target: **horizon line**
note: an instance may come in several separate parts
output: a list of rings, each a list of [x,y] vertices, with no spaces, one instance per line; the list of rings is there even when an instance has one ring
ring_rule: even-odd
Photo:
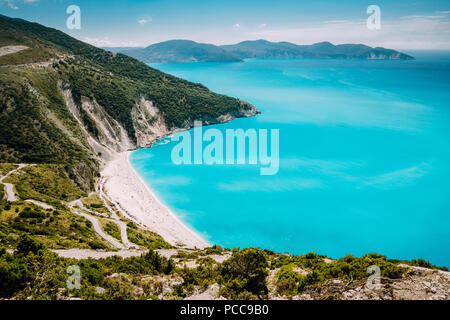
[[[449,52],[450,48],[444,49],[418,49],[402,48],[396,49],[380,46],[372,46],[367,44],[361,43],[350,43],[352,42],[335,43],[327,40],[315,42],[310,44],[300,44],[293,42],[283,40],[279,41],[272,41],[264,39],[244,40],[234,43],[220,44],[204,42],[201,42],[189,39],[180,39],[175,38],[152,43],[147,45],[139,45],[135,46],[131,45],[114,45],[102,46],[90,44],[96,47],[101,48],[146,48],[156,44],[172,41],[190,41],[194,42],[198,44],[202,44],[213,45],[218,47],[223,46],[241,44],[239,43],[250,41],[266,41],[272,43],[288,43],[293,44],[299,46],[309,46],[321,43],[329,43],[335,46],[344,45],[362,45],[373,48],[381,48],[398,51],[400,50],[407,51],[426,51],[445,52]],[[79,40],[91,44],[85,39],[77,39]]]

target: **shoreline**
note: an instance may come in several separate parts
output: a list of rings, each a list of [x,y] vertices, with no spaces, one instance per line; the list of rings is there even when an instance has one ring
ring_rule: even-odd
[[[107,161],[104,167],[101,171],[101,177],[100,192],[104,192],[112,203],[114,203],[124,216],[155,233],[159,234],[166,242],[176,247],[203,249],[211,245],[205,239],[185,224],[164,204],[160,200],[140,176],[132,166],[129,158],[131,151],[115,154],[112,160]]]

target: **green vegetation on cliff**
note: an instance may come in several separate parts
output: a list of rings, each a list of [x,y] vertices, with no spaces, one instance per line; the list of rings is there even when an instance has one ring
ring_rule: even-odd
[[[22,235],[18,240],[12,254],[0,248],[0,297],[7,298],[25,299],[29,297],[36,299],[63,299],[71,297],[79,297],[83,299],[181,299],[198,291],[202,291],[214,285],[219,287],[217,294],[226,298],[241,299],[264,299],[277,294],[287,297],[316,293],[326,289],[330,280],[342,281],[348,285],[355,282],[364,284],[368,277],[367,268],[372,265],[380,266],[383,281],[397,281],[405,276],[413,275],[414,271],[387,260],[384,255],[370,254],[360,257],[347,256],[338,260],[329,260],[314,253],[298,256],[277,254],[269,251],[252,248],[228,250],[223,250],[219,247],[209,248],[203,251],[195,251],[187,255],[197,256],[196,265],[188,268],[182,264],[178,255],[168,259],[151,250],[139,257],[123,258],[117,256],[98,260],[77,260],[61,258],[47,249],[45,245],[33,237]],[[81,273],[81,288],[71,290],[65,285],[68,277],[66,270],[71,265],[79,266]],[[225,257],[225,261],[218,262],[211,258],[211,254]],[[336,297],[328,293],[322,298],[331,299],[339,297],[339,292],[335,292]],[[275,278],[270,276],[275,272]]]
[[[43,164],[39,165],[30,165],[20,169],[6,178],[4,182],[13,184],[18,201],[8,202],[4,196],[4,185],[0,183],[0,245],[9,248],[15,245],[17,238],[26,234],[32,235],[41,241],[50,249],[67,249],[71,248],[90,249],[102,249],[113,250],[116,249],[94,232],[91,222],[73,212],[70,207],[69,203],[75,200],[80,200],[86,208],[104,215],[110,215],[110,211],[105,206],[97,194],[93,193],[88,196],[73,180],[66,171],[64,165],[50,164]],[[142,248],[150,249],[171,248],[159,235],[147,230],[140,228],[130,221],[122,218],[123,222],[127,224],[128,240]],[[120,231],[115,223],[105,219],[97,217],[106,233],[121,241]],[[16,168],[16,165],[8,164],[0,164],[0,171],[5,174]],[[45,204],[44,208],[38,204]],[[37,204],[28,201],[37,201]]]
[[[63,165],[50,164],[50,165],[29,166],[22,169],[20,173],[14,174],[5,179],[5,182],[14,184],[18,195],[21,199],[26,200],[30,199],[40,201],[49,204],[59,205],[61,201],[71,201],[86,195],[70,178]]]
[[[33,204],[21,201],[15,202],[11,204],[3,200],[0,203],[0,247],[10,248],[15,246],[19,237],[28,234],[32,235],[52,249],[74,248],[87,249],[107,249],[112,250],[112,247],[95,233],[90,222],[85,219],[74,214],[66,208],[62,207],[52,210],[45,210]]]
[[[207,120],[214,123],[223,114],[231,114],[236,117],[243,116],[252,106],[237,99],[214,93],[202,85],[189,82],[156,70],[137,60],[122,54],[114,54],[79,41],[57,30],[45,27],[39,24],[0,15],[0,46],[23,45],[30,49],[0,57],[0,161],[6,162],[67,164],[66,171],[83,190],[88,191],[93,189],[93,179],[98,173],[98,165],[95,152],[91,149],[82,130],[66,104],[60,86],[62,84],[71,90],[84,126],[91,136],[98,137],[99,129],[81,105],[82,97],[96,101],[108,115],[124,127],[131,141],[136,143],[137,139],[131,112],[143,96],[152,103],[161,112],[168,129],[191,127],[194,120]]]

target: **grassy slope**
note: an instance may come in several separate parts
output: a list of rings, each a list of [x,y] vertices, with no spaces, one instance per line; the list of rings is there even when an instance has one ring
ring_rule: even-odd
[[[137,91],[149,97],[165,114],[169,126],[182,126],[186,119],[195,119],[206,115],[216,117],[228,112],[234,112],[243,107],[249,106],[235,99],[213,93],[202,85],[189,82],[158,71],[137,60],[121,54],[114,54],[81,42],[57,30],[44,27],[38,24],[31,23],[21,20],[0,16],[0,25],[3,34],[0,39],[0,45],[11,44],[23,44],[33,47],[38,47],[42,52],[46,52],[50,55],[56,52],[61,52],[73,55],[80,59],[81,63],[85,63],[101,72],[107,73],[111,72],[116,78],[111,80],[127,82],[119,93],[109,92],[112,103],[122,95],[124,99],[124,105],[114,105],[114,110],[106,110],[113,116],[120,120],[132,135],[132,130],[130,120],[126,114],[133,107]],[[82,87],[83,83],[78,83],[74,86],[81,91],[87,89]],[[97,98],[98,92],[89,92]],[[98,97],[100,101],[107,98]],[[108,87],[103,91],[109,91]],[[40,56],[38,60],[43,61]],[[104,105],[108,109],[110,106]]]
[[[93,187],[93,178],[98,170],[98,166],[87,150],[87,144],[80,130],[64,104],[62,97],[58,93],[56,86],[56,72],[47,70],[16,68],[2,68],[0,76],[0,161],[4,162],[25,163],[50,163],[66,165],[65,171],[87,190]],[[54,122],[50,121],[47,115],[49,109],[56,117],[70,129],[72,133],[80,142],[76,143],[64,132],[58,128]],[[29,91],[31,86],[38,92],[38,96]]]
[[[113,249],[110,245],[98,236],[93,230],[90,222],[72,213],[62,202],[73,200],[86,195],[69,177],[63,165],[50,164],[52,165],[39,165],[26,167],[8,177],[5,182],[15,184],[16,194],[20,200],[12,203],[8,202],[3,198],[0,202],[0,245],[9,247],[16,244],[18,236],[26,234],[32,234],[49,247],[55,249],[64,248]],[[33,204],[21,201],[31,199],[52,205],[54,210],[45,210]],[[2,169],[7,170],[10,165],[1,165]]]
[[[63,201],[69,202],[87,195],[83,191],[78,188],[74,182],[70,180],[62,165],[49,164],[49,165],[30,166],[22,169],[20,173],[16,173],[8,177],[4,182],[14,184],[19,197],[24,200],[31,199],[58,206]]]
[[[12,164],[0,164],[0,176],[6,175],[9,172],[17,168],[19,166]]]
[[[105,241],[98,236],[93,230],[90,222],[83,218],[79,217],[72,213],[66,208],[60,207],[55,210],[45,210],[32,204],[20,201],[8,205],[5,201],[0,201],[0,245],[3,247],[10,247],[15,246],[19,237],[26,234],[31,234],[44,243],[50,248],[55,249],[71,248],[92,249],[103,249],[112,250],[113,248]]]
[[[0,185],[0,247],[11,247],[15,245],[19,236],[26,234],[33,235],[52,249],[65,249],[74,248],[115,250],[95,233],[89,221],[72,213],[67,205],[68,202],[79,199],[90,209],[99,212],[105,213],[109,212],[95,193],[89,196],[71,180],[65,170],[63,165],[51,164],[43,164],[26,167],[8,177],[4,182],[11,183],[15,186],[17,196],[19,200],[15,202],[7,202],[4,198],[3,185]],[[139,229],[132,221],[122,220],[129,225],[127,230],[130,241],[142,247],[151,249],[166,248],[172,248],[160,236],[147,230]],[[116,225],[100,218],[105,231],[109,234],[120,240],[120,232]],[[51,205],[54,210],[46,210],[22,200],[35,200]],[[0,164],[1,172],[7,172],[15,168],[13,164]]]

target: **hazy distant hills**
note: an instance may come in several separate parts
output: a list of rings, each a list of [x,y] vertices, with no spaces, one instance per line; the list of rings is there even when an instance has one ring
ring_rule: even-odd
[[[403,60],[414,59],[412,57],[394,50],[379,47],[374,48],[361,44],[350,44],[334,45],[329,42],[322,42],[311,45],[298,45],[287,42],[280,42],[276,43],[263,40],[258,40],[254,41],[246,41],[233,45],[220,46],[221,48],[242,59],[250,58],[271,59],[278,59],[283,58],[287,59],[300,58],[330,58],[353,59],[405,59]]]
[[[236,62],[251,58],[266,59],[295,59],[308,58],[331,59],[385,59],[390,60],[394,59],[407,60],[415,59],[410,56],[394,50],[380,47],[373,48],[362,44],[350,44],[334,45],[329,42],[322,42],[311,45],[298,45],[287,42],[270,42],[265,40],[245,41],[237,44],[217,46],[210,44],[204,44],[186,40],[172,40],[164,42],[158,43],[145,48],[104,48],[111,51],[125,54],[147,63],[172,62]]]
[[[122,49],[112,48],[119,52],[148,63],[152,62],[156,63],[161,62],[231,62],[237,62],[242,60],[232,53],[212,44],[204,44],[186,40],[173,40],[169,41],[158,43],[145,48],[127,49]],[[111,48],[107,48],[106,49],[111,50]]]

